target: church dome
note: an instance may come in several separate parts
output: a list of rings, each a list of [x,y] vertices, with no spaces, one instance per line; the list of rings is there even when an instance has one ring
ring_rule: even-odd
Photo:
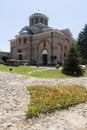
[[[48,22],[49,18],[45,15],[41,13],[37,12],[39,13],[36,13],[32,14],[29,18],[29,25],[32,26],[36,24],[40,23],[44,24],[48,26]]]

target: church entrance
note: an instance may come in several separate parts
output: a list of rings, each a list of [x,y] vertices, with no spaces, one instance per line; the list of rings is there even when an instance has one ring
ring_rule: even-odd
[[[43,65],[47,65],[48,61],[48,52],[45,48],[42,52],[42,61]]]
[[[18,56],[18,60],[22,60],[22,54],[19,54]]]
[[[22,60],[22,51],[20,50],[19,49],[17,55],[18,53],[18,60]]]
[[[43,65],[47,65],[47,54],[43,54]]]

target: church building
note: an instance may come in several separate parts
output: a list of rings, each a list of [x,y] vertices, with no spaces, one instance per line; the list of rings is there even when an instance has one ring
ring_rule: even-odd
[[[20,30],[19,34],[15,36],[15,39],[11,39],[10,41],[11,59],[20,60],[24,60],[32,62],[35,61],[40,63],[38,64],[45,65],[52,65],[56,63],[57,62],[62,62],[63,58],[64,58],[64,54],[66,50],[69,45],[71,38],[72,40],[72,35],[69,29],[57,30],[59,29],[54,29],[48,25],[49,18],[45,15],[39,12],[32,14],[29,18],[29,25],[24,27]]]

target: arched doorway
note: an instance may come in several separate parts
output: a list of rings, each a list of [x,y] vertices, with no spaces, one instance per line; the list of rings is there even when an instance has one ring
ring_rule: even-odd
[[[42,51],[42,59],[43,65],[47,65],[48,59],[48,51],[46,49]]]
[[[19,54],[18,56],[18,60],[22,60],[22,54]]]
[[[18,60],[22,60],[22,51],[20,50],[18,50]]]

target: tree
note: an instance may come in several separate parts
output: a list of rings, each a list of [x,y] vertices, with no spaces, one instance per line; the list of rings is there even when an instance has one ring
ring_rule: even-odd
[[[2,56],[2,60],[6,63],[8,58],[6,57],[8,56]]]
[[[80,65],[81,61],[81,59],[79,47],[77,44],[77,43],[72,42],[66,52],[64,57],[63,66],[62,72],[69,75],[74,75],[78,76],[83,74],[82,71],[82,70],[79,65]]]
[[[77,43],[79,44],[81,52],[82,58],[87,59],[87,23],[84,28],[79,34]]]

